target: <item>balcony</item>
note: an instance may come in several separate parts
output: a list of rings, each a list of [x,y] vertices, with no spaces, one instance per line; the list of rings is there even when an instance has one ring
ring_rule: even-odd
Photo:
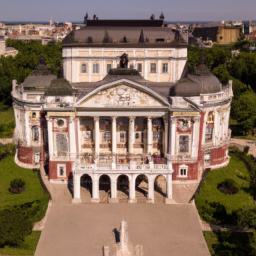
[[[162,158],[161,161],[158,159],[152,159],[146,163],[145,162],[144,156],[137,155],[136,160],[132,158],[128,159],[127,157],[125,162],[118,161],[116,155],[114,158],[110,155],[106,155],[104,160],[99,157],[96,161],[93,156],[87,156],[81,155],[69,154],[65,156],[55,156],[51,157],[51,160],[56,161],[74,161],[74,169],[80,171],[84,173],[90,173],[88,172],[99,173],[106,172],[111,173],[130,172],[134,173],[138,172],[139,173],[144,172],[152,173],[150,172],[158,173],[169,172],[172,168],[170,160],[169,162],[164,158]]]

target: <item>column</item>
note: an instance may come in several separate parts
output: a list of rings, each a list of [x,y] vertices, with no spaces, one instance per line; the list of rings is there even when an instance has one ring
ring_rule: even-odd
[[[75,172],[77,171],[74,171],[73,174],[73,198],[72,202],[75,203],[79,203],[81,202],[80,193],[80,175]]]
[[[137,202],[136,195],[135,185],[136,175],[131,175],[131,177],[129,177],[129,203],[135,203]]]
[[[95,157],[97,160],[100,152],[100,131],[99,122],[100,118],[98,117],[94,117],[94,136],[95,152]]]
[[[147,119],[147,152],[148,154],[152,154],[153,142],[153,134],[152,119],[153,118],[149,117]]]
[[[74,157],[75,159],[76,155],[76,141],[77,141],[75,133],[75,119],[74,117],[70,117],[69,120],[69,135],[70,151],[70,157]]]
[[[194,117],[193,129],[192,142],[192,158],[197,158],[198,154],[199,141],[200,127],[200,118],[198,117]]]
[[[152,176],[149,176],[148,181],[148,194],[147,203],[154,203],[154,178],[156,177]]]
[[[48,139],[48,143],[49,157],[50,161],[51,159],[54,154],[54,146],[53,142],[54,144],[53,131],[53,122],[52,118],[47,118],[47,123]]]
[[[129,117],[129,153],[132,154],[133,154],[133,149],[135,136],[134,132],[135,128],[135,117]]]
[[[25,135],[26,145],[29,146],[31,145],[31,129],[29,123],[30,122],[29,119],[29,112],[27,108],[25,110]]]
[[[176,142],[176,119],[174,117],[170,117],[169,124],[169,151],[168,153],[172,156],[176,155],[175,154]]]
[[[166,118],[164,118],[164,137],[163,141],[164,149],[164,155],[166,156],[168,153],[168,127],[169,129],[168,124],[168,119]]]
[[[118,203],[117,190],[117,178],[118,177],[114,176],[112,177],[111,178],[111,197],[109,201],[111,203]]]
[[[173,197],[172,182],[172,172],[171,174],[167,174],[166,176],[167,188],[167,196],[165,200],[166,205],[167,204],[171,204],[174,203]]]
[[[115,169],[116,167],[116,161],[117,145],[116,140],[117,136],[116,134],[117,126],[116,117],[112,117],[112,169]]]
[[[99,178],[97,174],[95,174],[94,176],[93,174],[92,180],[93,184],[92,185],[92,197],[91,202],[94,203],[99,203],[100,199],[99,198]]]

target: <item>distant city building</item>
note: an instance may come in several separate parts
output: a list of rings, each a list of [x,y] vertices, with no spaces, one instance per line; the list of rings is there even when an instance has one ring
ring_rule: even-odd
[[[126,185],[131,203],[136,201],[135,189],[138,183],[146,179],[148,183],[148,200],[154,203],[154,182],[160,175],[166,182],[166,203],[172,202],[172,184],[199,183],[205,169],[212,169],[227,165],[229,161],[228,150],[230,140],[229,119],[232,95],[232,84],[223,84],[211,73],[203,63],[197,67],[193,73],[188,71],[187,62],[187,43],[179,32],[165,26],[162,20],[131,21],[127,20],[87,20],[87,26],[79,30],[72,31],[63,41],[63,78],[58,78],[50,72],[43,62],[20,85],[14,80],[12,94],[16,123],[15,136],[17,143],[17,158],[20,163],[33,167],[40,163],[46,167],[51,182],[72,182],[73,195],[75,203],[81,201],[80,188],[83,183],[91,184],[92,201],[99,202],[99,186],[110,179],[111,201],[118,202],[117,187]]]
[[[0,56],[4,56],[6,57],[10,56],[14,57],[18,54],[18,50],[16,50],[16,49],[12,47],[8,47],[6,46],[6,42],[4,36],[0,36]]]
[[[213,43],[222,44],[229,44],[237,42],[241,37],[242,33],[242,26],[235,26],[232,24],[220,24],[222,25],[214,26],[205,26],[195,27],[192,33],[193,37],[199,38],[203,41],[212,41]]]
[[[66,37],[70,32],[71,31],[77,27],[72,24],[73,23],[68,22],[57,24],[50,20],[49,24],[23,24],[25,25],[19,24],[5,24],[1,23],[0,26],[0,35],[4,35],[8,38],[15,40],[28,41],[39,41],[43,44],[47,44],[48,42],[55,41],[62,41],[62,39]]]

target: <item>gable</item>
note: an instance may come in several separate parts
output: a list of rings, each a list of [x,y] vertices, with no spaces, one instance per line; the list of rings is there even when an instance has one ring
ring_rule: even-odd
[[[146,107],[144,108],[151,107],[160,107],[167,106],[159,99],[158,99],[149,93],[139,89],[132,86],[129,86],[125,84],[118,84],[120,85],[112,86],[98,91],[80,102],[79,107],[94,107],[98,108],[115,107],[136,107],[140,108]]]

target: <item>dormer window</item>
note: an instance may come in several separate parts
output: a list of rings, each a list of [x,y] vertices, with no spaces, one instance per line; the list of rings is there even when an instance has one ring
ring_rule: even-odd
[[[163,38],[157,38],[156,41],[157,43],[161,42],[159,43],[164,42],[165,42],[165,39]]]

